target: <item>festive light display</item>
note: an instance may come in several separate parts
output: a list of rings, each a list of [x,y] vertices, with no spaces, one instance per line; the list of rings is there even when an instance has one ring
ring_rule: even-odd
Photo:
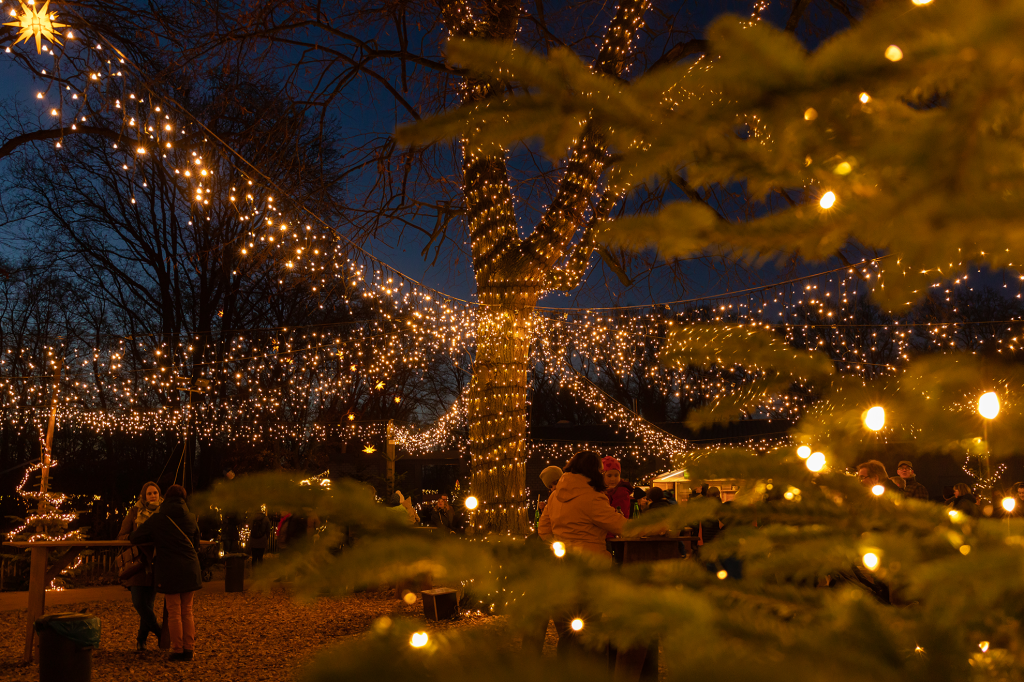
[[[315,215],[278,193],[272,181],[240,163],[227,163],[232,154],[184,110],[153,92],[131,93],[124,57],[105,58],[98,38],[95,48],[83,43],[78,50],[91,66],[85,81],[58,90],[59,102],[40,101],[62,121],[107,120],[120,126],[122,138],[111,147],[123,156],[126,175],[142,179],[150,164],[163,164],[193,199],[194,220],[208,220],[213,206],[231,206],[250,231],[239,251],[248,258],[273,257],[286,273],[302,273],[315,292],[342,300],[351,318],[335,325],[188,336],[169,342],[158,335],[111,338],[97,348],[70,344],[48,348],[65,356],[70,371],[62,381],[61,424],[95,429],[180,434],[258,441],[286,438],[379,438],[381,426],[358,425],[355,430],[322,418],[343,403],[347,421],[354,422],[359,403],[346,398],[361,386],[371,386],[397,406],[435,357],[476,358],[470,390],[432,428],[399,427],[395,439],[412,454],[441,447],[467,448],[475,461],[474,490],[484,502],[481,523],[497,527],[521,521],[527,502],[523,495],[526,457],[554,447],[524,441],[529,389],[526,370],[536,359],[558,377],[559,385],[611,423],[640,439],[638,444],[608,446],[624,452],[670,459],[699,449],[650,424],[610,397],[601,384],[632,381],[639,366],[645,382],[680,404],[708,405],[755,386],[760,374],[723,366],[704,371],[661,368],[651,361],[665,345],[669,325],[722,321],[772,328],[789,345],[827,350],[839,371],[870,377],[896,373],[913,353],[987,346],[1011,355],[1020,349],[1021,320],[939,322],[876,317],[865,323],[860,305],[877,283],[880,258],[781,283],[708,298],[615,308],[561,309],[536,305],[545,290],[568,287],[586,267],[603,219],[622,193],[602,190],[598,181],[607,159],[601,136],[584,126],[572,147],[561,189],[531,237],[519,240],[502,150],[464,140],[467,202],[479,292],[475,303],[429,289],[349,243]],[[20,428],[35,428],[43,412],[42,364],[30,349],[0,349],[0,399],[5,421]],[[611,22],[595,68],[619,74],[633,38],[641,26],[646,2],[623,2]],[[767,394],[742,414],[798,417],[806,405],[798,391]],[[453,3],[447,20],[452,36],[475,36],[484,24],[460,3]],[[210,380],[211,390],[189,409],[181,405],[176,376]],[[469,80],[465,99],[487,109],[492,85]],[[585,224],[587,233],[574,249],[566,250],[574,229]],[[601,208],[585,220],[585,205],[597,193]],[[835,204],[834,191],[820,196],[823,209]],[[810,122],[819,114],[811,107],[803,115]],[[565,268],[552,267],[567,252]],[[758,3],[751,20],[759,19],[763,3]],[[399,384],[394,380],[405,371],[410,378]],[[966,275],[954,284],[969,289]],[[947,303],[958,294],[946,288]],[[459,430],[468,426],[468,442]]]

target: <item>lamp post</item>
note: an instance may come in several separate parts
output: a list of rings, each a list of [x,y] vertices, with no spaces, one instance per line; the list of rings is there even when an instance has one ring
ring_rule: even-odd
[[[988,423],[996,417],[1001,409],[998,397],[995,392],[989,391],[980,396],[978,400],[977,411],[983,419],[983,439],[985,447],[985,452],[981,459],[980,478],[987,490],[989,499],[993,499],[992,490],[986,487],[991,485],[990,479],[991,475],[990,452],[988,434]]]

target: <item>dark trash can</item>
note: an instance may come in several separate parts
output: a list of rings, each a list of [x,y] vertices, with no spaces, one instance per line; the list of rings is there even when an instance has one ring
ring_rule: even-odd
[[[39,641],[39,682],[91,682],[92,650],[98,646],[100,641],[100,621],[98,617],[81,613],[58,613],[46,615],[36,620],[34,625]]]
[[[244,578],[245,566],[247,555],[243,553],[229,553],[224,555],[225,567],[225,592],[240,592],[244,591]]]

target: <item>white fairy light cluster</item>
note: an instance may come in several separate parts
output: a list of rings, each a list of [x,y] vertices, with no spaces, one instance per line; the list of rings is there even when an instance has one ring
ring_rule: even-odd
[[[506,177],[489,166],[501,150],[466,148],[467,202],[481,300],[465,301],[433,291],[359,249],[227,149],[176,103],[151,92],[131,92],[126,61],[99,38],[70,42],[62,49],[74,51],[81,73],[56,80],[35,99],[63,133],[54,144],[59,148],[83,126],[104,124],[119,133],[111,148],[123,157],[122,171],[143,189],[149,168],[159,166],[189,200],[192,221],[209,222],[216,207],[230,207],[247,237],[238,250],[247,259],[270,258],[280,265],[280,281],[309,287],[343,319],[331,325],[187,336],[171,342],[158,335],[111,338],[96,346],[70,341],[46,349],[65,358],[59,422],[101,430],[165,432],[261,441],[283,438],[368,437],[357,425],[361,404],[351,395],[402,403],[438,357],[461,362],[476,353],[481,325],[510,322],[491,312],[499,301],[486,284],[509,284],[489,279],[496,264],[515,255],[523,245],[507,236],[517,230]],[[880,278],[877,259],[818,275],[717,297],[634,307],[576,309],[536,308],[511,323],[516,337],[574,397],[639,439],[645,451],[664,457],[685,450],[685,443],[660,430],[609,397],[599,386],[604,381],[636,384],[638,378],[678,404],[703,405],[741,389],[757,376],[727,367],[700,370],[663,368],[657,361],[668,323],[727,322],[769,326],[794,345],[828,351],[840,371],[869,377],[895,372],[914,352],[986,347],[1011,355],[1020,349],[1024,321],[939,322],[863,317],[862,300]],[[9,423],[35,429],[45,414],[48,376],[35,349],[0,348],[0,404]],[[592,196],[606,159],[602,141],[582,134],[566,166],[566,188],[538,229],[542,237],[570,218]],[[399,427],[396,438],[412,453],[461,442],[455,432],[471,412],[481,425],[488,420],[487,397],[467,395],[429,430]],[[633,1],[620,6],[602,44],[597,68],[619,74],[647,4]],[[485,429],[471,436],[493,461],[505,461],[519,435]],[[472,35],[477,22],[465,3],[448,3],[446,22],[452,35]],[[799,396],[770,395],[758,409],[773,416],[798,417],[805,404]],[[545,283],[530,276],[512,288],[527,299],[543,295]],[[181,378],[210,383],[186,406],[179,391]],[[545,260],[557,238],[531,240]],[[526,390],[511,379],[503,388],[510,396]],[[750,20],[758,22],[767,2],[756,3]]]

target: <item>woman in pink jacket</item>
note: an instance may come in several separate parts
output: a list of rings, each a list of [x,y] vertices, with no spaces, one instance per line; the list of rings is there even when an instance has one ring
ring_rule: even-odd
[[[538,529],[541,537],[548,542],[561,541],[568,547],[595,553],[611,559],[611,555],[607,550],[605,541],[608,535],[620,535],[626,523],[626,518],[611,506],[605,492],[604,478],[600,455],[591,451],[581,451],[572,458],[551,494],[543,512]]]

